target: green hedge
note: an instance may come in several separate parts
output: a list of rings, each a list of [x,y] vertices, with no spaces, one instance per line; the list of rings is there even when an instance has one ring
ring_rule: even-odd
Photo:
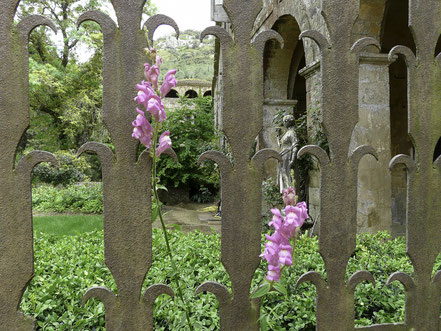
[[[103,213],[103,202],[102,183],[80,183],[65,187],[56,187],[49,185],[43,185],[33,188],[32,195],[33,210],[41,212],[64,212],[99,213]]]
[[[59,163],[58,169],[51,164],[45,162],[37,165],[33,170],[33,183],[43,183],[55,185],[62,185],[66,186],[77,182],[90,181],[91,177],[87,174],[91,172],[91,166],[87,160],[86,156],[77,157],[74,151],[58,150],[60,151],[53,152]]]
[[[35,244],[35,276],[25,293],[21,307],[25,313],[35,316],[38,321],[38,327],[47,330],[104,330],[104,309],[102,303],[93,299],[82,308],[80,301],[85,290],[93,285],[106,286],[116,291],[115,284],[103,261],[103,233],[101,231],[75,236],[66,236],[38,235]],[[377,282],[376,287],[364,282],[357,287],[355,296],[356,326],[362,326],[377,323],[401,322],[404,318],[404,289],[397,281],[386,287],[385,282],[389,275],[396,271],[405,271],[412,275],[412,267],[405,253],[405,242],[403,238],[392,240],[384,232],[376,235],[363,235],[358,237],[356,251],[349,263],[347,276],[358,270],[367,270],[372,272]],[[186,234],[174,232],[171,240],[177,254],[177,262],[185,289],[184,294],[190,301],[193,313],[193,320],[204,329],[215,330],[219,329],[218,305],[214,296],[210,294],[192,295],[197,286],[207,280],[218,281],[230,287],[229,277],[219,262],[220,254],[220,236],[216,234],[207,235],[196,232]],[[288,297],[278,294],[270,294],[264,300],[262,311],[262,329],[275,330],[314,330],[316,293],[314,285],[307,283],[295,288],[296,282],[300,275],[310,270],[315,270],[325,274],[322,260],[317,250],[318,246],[317,239],[304,236],[298,240],[296,252],[296,265],[287,269],[286,282],[288,290]],[[170,283],[171,268],[168,261],[162,235],[159,231],[154,230],[153,235],[154,262],[147,276],[144,287],[156,283]],[[155,304],[155,330],[182,330],[183,313],[168,296],[163,295],[158,298]],[[253,286],[257,285],[265,275],[265,266],[263,262],[256,273]],[[441,265],[439,258],[435,268]]]

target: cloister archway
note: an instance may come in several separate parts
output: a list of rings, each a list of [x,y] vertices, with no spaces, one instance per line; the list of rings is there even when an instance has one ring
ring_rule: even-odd
[[[184,95],[186,96],[184,97],[192,98],[196,98],[198,97],[198,93],[196,91],[192,90],[187,90]]]
[[[407,94],[408,84],[407,69],[406,64],[403,58],[399,57],[389,66],[390,106],[391,140],[391,157],[400,154],[412,155],[412,145],[411,140],[408,134],[408,98]],[[407,46],[415,53],[415,46],[411,32],[408,26],[408,2],[404,2],[399,0],[387,0],[385,8],[385,15],[382,23],[381,44],[381,53],[388,53],[394,46],[399,45]],[[392,171],[392,219],[394,224],[404,225],[406,220],[407,200],[407,174],[406,169],[402,166],[397,166]]]

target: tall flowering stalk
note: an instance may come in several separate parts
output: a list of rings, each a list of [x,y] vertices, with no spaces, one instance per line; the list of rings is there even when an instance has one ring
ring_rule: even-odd
[[[265,245],[264,253],[259,256],[268,262],[268,270],[266,278],[267,282],[253,293],[252,298],[262,297],[268,293],[273,288],[283,293],[287,291],[282,285],[278,284],[282,273],[285,267],[293,264],[293,250],[295,246],[296,235],[306,219],[308,218],[308,210],[305,202],[296,203],[298,199],[294,187],[290,187],[283,190],[282,194],[285,207],[283,211],[276,208],[271,209],[273,216],[272,221],[268,224],[276,230],[272,235],[264,235],[268,241]]]
[[[189,328],[193,330],[190,318],[190,310],[189,305],[185,302],[177,271],[178,270],[174,261],[173,253],[170,245],[169,236],[165,224],[160,206],[160,202],[158,194],[157,162],[162,154],[171,147],[170,131],[165,131],[159,136],[164,121],[167,118],[164,105],[162,100],[177,83],[175,76],[177,70],[171,70],[166,74],[162,86],[158,89],[160,70],[162,63],[162,58],[156,54],[156,50],[152,49],[146,53],[151,59],[154,64],[144,63],[144,70],[145,80],[136,85],[138,93],[134,100],[137,101],[139,107],[136,108],[138,114],[136,118],[132,123],[133,129],[132,137],[139,140],[150,152],[153,162],[152,187],[153,185],[153,201],[158,207],[158,214],[161,224],[167,250],[173,272],[173,278],[178,292],[178,296],[182,302]],[[150,113],[152,123],[149,122],[146,113]]]

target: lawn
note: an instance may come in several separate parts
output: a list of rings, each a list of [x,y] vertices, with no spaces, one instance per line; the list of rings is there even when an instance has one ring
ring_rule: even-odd
[[[103,219],[102,215],[80,215],[63,215],[41,216],[34,216],[34,233],[38,236],[39,233],[43,233],[55,235],[75,235],[99,230],[103,230]]]

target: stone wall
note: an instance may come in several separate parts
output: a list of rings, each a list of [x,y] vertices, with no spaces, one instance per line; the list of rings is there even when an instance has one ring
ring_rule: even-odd
[[[179,96],[183,96],[189,91],[195,91],[199,96],[203,96],[207,92],[211,93],[212,87],[212,83],[207,81],[195,80],[180,80],[177,85],[174,89]],[[177,109],[179,105],[179,98],[173,98],[167,97],[163,99],[164,106],[165,104],[166,109],[173,110]]]

